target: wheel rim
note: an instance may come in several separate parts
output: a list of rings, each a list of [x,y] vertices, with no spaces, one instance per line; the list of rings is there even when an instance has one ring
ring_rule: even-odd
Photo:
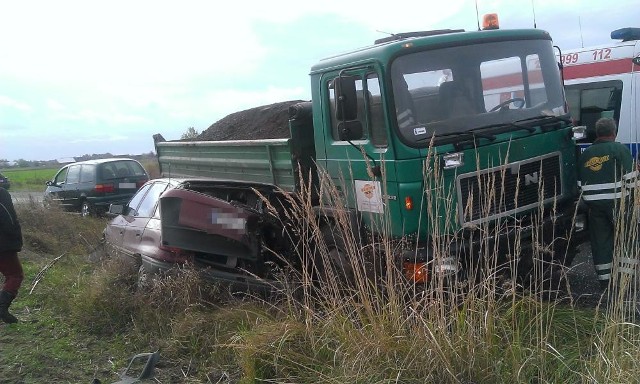
[[[89,216],[89,212],[90,213],[88,202],[87,204],[86,202],[82,204],[81,213],[82,216],[84,217]]]

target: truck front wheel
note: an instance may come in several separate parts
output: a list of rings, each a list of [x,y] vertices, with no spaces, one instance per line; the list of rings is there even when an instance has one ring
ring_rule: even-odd
[[[317,272],[322,282],[327,283],[337,280],[338,285],[350,285],[354,280],[354,265],[349,255],[343,234],[341,232],[339,226],[334,223],[329,223],[322,226],[320,244],[316,245],[315,255],[314,259]]]

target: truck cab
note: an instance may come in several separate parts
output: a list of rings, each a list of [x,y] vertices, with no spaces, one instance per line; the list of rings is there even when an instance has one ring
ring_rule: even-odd
[[[577,193],[575,168],[576,148],[573,129],[566,106],[561,76],[549,33],[539,30],[492,30],[467,32],[457,29],[394,35],[377,41],[374,45],[320,61],[311,70],[313,114],[316,161],[326,170],[345,199],[345,203],[365,226],[375,231],[383,217],[388,218],[388,235],[398,238],[411,238],[416,246],[405,253],[405,261],[416,264],[430,263],[438,253],[436,237],[444,238],[455,265],[462,254],[477,255],[472,249],[489,237],[496,244],[505,244],[504,254],[522,252],[513,245],[513,234],[518,231],[530,241],[532,249],[553,245],[550,256],[565,262],[573,227]]]

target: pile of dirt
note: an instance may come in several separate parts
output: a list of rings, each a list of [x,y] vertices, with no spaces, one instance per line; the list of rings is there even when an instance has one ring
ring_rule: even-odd
[[[198,135],[194,140],[207,141],[240,140],[265,139],[290,138],[288,122],[288,111],[289,107],[302,101],[303,100],[294,100],[265,105],[233,113],[223,118],[215,123]]]

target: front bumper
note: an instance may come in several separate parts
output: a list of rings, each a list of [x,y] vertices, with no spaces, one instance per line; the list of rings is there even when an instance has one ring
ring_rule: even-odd
[[[501,219],[490,225],[482,225],[463,229],[451,236],[445,236],[443,241],[433,241],[433,239],[419,243],[417,248],[404,251],[401,256],[405,276],[413,280],[424,280],[424,276],[416,276],[415,271],[429,274],[438,273],[453,274],[477,264],[478,260],[490,258],[498,264],[517,258],[521,260],[531,260],[534,255],[546,261],[567,266],[571,264],[575,255],[576,246],[587,240],[586,213],[579,207],[572,205],[556,215],[547,215],[540,219],[533,217],[522,216],[518,219],[508,218]]]

